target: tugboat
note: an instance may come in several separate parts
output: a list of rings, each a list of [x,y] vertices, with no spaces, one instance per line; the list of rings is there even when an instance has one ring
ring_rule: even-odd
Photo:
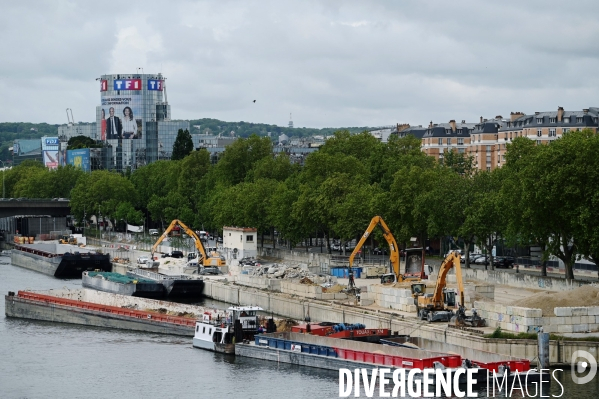
[[[214,314],[210,312],[204,312],[202,320],[197,320],[193,344],[194,347],[227,354],[235,354],[235,342],[241,342],[253,340],[255,335],[261,332],[262,328],[259,324],[257,312],[264,309],[254,306],[235,306],[228,308],[226,314]]]

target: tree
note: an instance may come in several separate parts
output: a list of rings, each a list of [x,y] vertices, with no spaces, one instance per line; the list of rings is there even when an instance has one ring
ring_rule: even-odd
[[[180,160],[184,158],[192,152],[194,148],[192,139],[191,135],[187,129],[179,129],[176,139],[173,145],[171,160]]]

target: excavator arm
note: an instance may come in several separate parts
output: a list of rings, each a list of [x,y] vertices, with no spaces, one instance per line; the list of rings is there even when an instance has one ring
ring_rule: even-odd
[[[389,246],[390,250],[390,261],[398,281],[400,280],[400,267],[398,247],[395,239],[383,219],[379,216],[374,216],[371,221],[365,232],[350,256],[349,261],[349,267],[352,268],[355,256],[359,253],[366,240],[377,225],[382,229],[383,235]]]
[[[195,246],[199,254],[198,259],[198,263],[202,262],[203,264],[208,258],[205,249],[201,241],[194,231],[192,230],[179,220],[175,219],[170,224],[163,234],[161,235],[153,246],[151,250],[152,259],[155,252],[160,243],[164,240],[173,229],[178,224],[184,231],[187,234],[194,240]]]
[[[464,288],[462,278],[460,260],[461,262],[461,255],[457,252],[451,252],[445,259],[441,265],[437,278],[435,290],[432,299],[432,303],[436,306],[442,306],[443,302],[443,291],[446,286],[447,273],[454,267],[456,271],[456,279],[457,281],[460,299],[460,305],[464,306]]]

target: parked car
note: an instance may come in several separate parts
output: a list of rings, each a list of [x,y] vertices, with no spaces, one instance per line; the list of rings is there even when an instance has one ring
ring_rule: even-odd
[[[513,257],[498,257],[496,258],[495,258],[493,263],[496,268],[512,268],[514,267],[514,263],[515,261]]]
[[[179,250],[175,250],[170,253],[170,255],[171,257],[176,258],[183,258],[184,256],[183,252]]]
[[[476,264],[483,265],[489,265],[489,257],[485,255],[483,255],[479,257],[472,263]]]
[[[152,236],[156,236],[160,235],[158,229],[149,229],[149,234]]]
[[[222,237],[218,237],[216,241],[219,243],[223,243],[223,238]]]
[[[377,247],[373,249],[373,255],[388,255],[388,250],[385,248],[379,248]]]
[[[480,258],[481,257],[485,255],[479,254],[471,254],[470,257],[470,263],[474,263],[476,259]]]

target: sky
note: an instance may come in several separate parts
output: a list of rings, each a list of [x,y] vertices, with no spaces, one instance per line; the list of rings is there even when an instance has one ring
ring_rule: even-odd
[[[599,1],[425,1],[421,0],[383,1],[280,1],[225,0],[211,1],[20,1],[0,0],[0,122],[67,123],[66,108],[72,109],[75,121],[94,122],[96,106],[100,104],[99,77],[103,74],[129,74],[143,68],[144,73],[164,73],[172,119],[212,118],[287,126],[291,113],[295,127],[385,126],[403,122],[413,125],[465,120],[471,122],[500,115],[507,118],[511,112],[555,111],[560,105],[570,112],[598,105],[597,92],[599,81]]]

